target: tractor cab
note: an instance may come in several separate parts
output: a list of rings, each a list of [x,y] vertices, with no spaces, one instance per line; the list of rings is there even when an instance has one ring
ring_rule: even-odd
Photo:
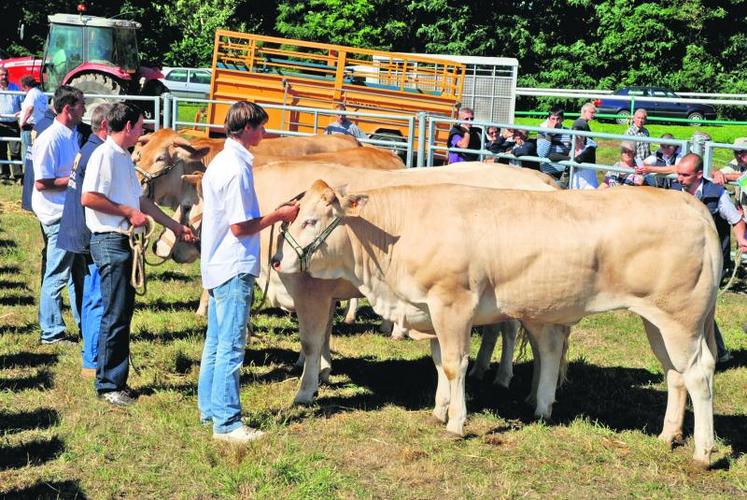
[[[68,83],[75,79],[75,74],[87,72],[98,72],[111,73],[120,80],[130,80],[138,72],[139,64],[136,31],[140,26],[138,22],[81,15],[63,14],[49,15],[50,28],[45,48],[43,69],[44,75],[43,81],[45,90],[52,90],[61,84]]]

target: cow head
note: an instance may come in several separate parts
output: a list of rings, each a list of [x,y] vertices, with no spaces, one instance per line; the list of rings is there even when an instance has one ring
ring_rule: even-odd
[[[333,189],[322,180],[317,180],[300,200],[300,209],[297,218],[283,229],[283,244],[273,258],[273,266],[276,271],[284,273],[310,272],[315,278],[332,279],[343,277],[335,263],[340,263],[340,259],[352,258],[351,253],[345,251],[349,247],[344,231],[337,229],[345,217],[354,217],[359,215],[360,210],[369,198],[364,194],[346,194],[344,188]]]
[[[161,129],[153,133],[142,137],[138,141],[132,154],[132,159],[138,172],[140,180],[149,195],[156,203],[174,208],[178,206],[190,206],[196,202],[197,195],[191,185],[183,183],[181,176],[204,170],[203,159],[211,152],[209,147],[195,147],[186,139],[181,137],[172,129]]]

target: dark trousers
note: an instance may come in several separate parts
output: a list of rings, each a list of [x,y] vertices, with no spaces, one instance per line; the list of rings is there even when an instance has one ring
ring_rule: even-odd
[[[128,237],[117,232],[92,234],[90,249],[93,260],[98,267],[101,279],[101,291],[103,311],[99,333],[96,388],[100,394],[126,388],[129,369],[129,348],[130,326],[133,313],[135,291],[129,282],[133,263]]]
[[[14,142],[0,141],[0,160],[6,161],[9,160],[20,160],[20,142]],[[17,122],[0,122],[0,137],[20,137],[20,131]],[[6,163],[7,164],[0,164],[0,175],[9,177],[12,171],[11,165]],[[20,171],[20,166],[15,169]]]

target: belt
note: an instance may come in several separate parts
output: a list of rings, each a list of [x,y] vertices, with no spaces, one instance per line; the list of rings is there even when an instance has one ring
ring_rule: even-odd
[[[33,130],[34,125],[32,124],[26,124],[21,127],[21,130],[25,131],[29,131]]]

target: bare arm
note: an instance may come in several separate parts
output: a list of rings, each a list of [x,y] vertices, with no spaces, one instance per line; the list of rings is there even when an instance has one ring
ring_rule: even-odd
[[[464,149],[468,148],[470,140],[470,129],[466,127],[462,127],[463,131],[463,135],[461,140],[457,141],[456,146],[462,149]]]
[[[22,128],[23,127],[32,114],[33,110],[33,106],[29,106],[31,107],[26,108],[21,115],[19,120],[19,124]]]
[[[60,191],[65,190],[68,184],[69,176],[55,178],[43,179],[35,180],[34,187],[39,191],[43,191],[47,190],[54,191]]]
[[[300,206],[297,204],[282,206],[269,214],[260,217],[235,224],[231,224],[230,228],[233,235],[237,237],[253,235],[259,232],[263,229],[272,225],[277,222],[282,221],[292,222],[297,216]]]
[[[196,239],[189,227],[182,225],[167,215],[151,200],[145,196],[141,196],[140,199],[140,206],[141,210],[152,217],[155,221],[171,230],[181,239],[188,242],[194,242]]]
[[[733,227],[737,241],[737,245],[742,252],[747,252],[747,235],[745,234],[747,230],[747,225],[744,220],[745,219],[740,219]]]
[[[103,194],[96,192],[84,192],[81,197],[81,203],[84,207],[111,215],[116,215],[124,217],[135,227],[143,226],[147,223],[147,219],[143,213],[138,209],[121,204],[113,202]]]
[[[730,181],[735,181],[743,174],[739,172],[724,172],[719,170],[712,173],[712,179],[715,184],[723,185]]]

